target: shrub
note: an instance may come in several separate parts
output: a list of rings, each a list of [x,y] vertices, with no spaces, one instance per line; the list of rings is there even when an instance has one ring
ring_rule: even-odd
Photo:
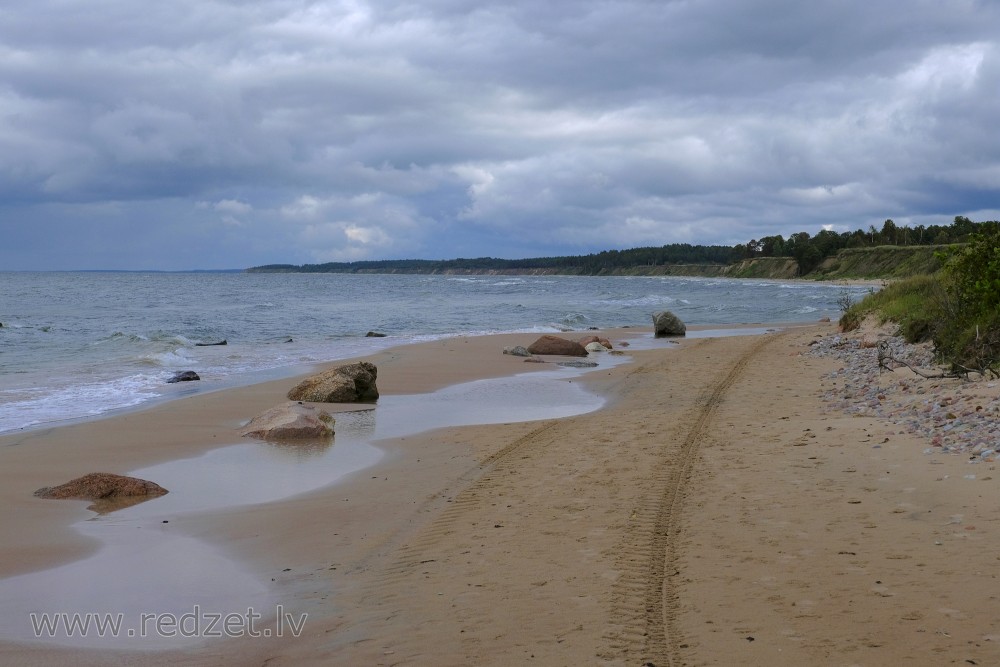
[[[981,224],[969,238],[969,244],[949,254],[944,271],[944,283],[949,297],[935,340],[939,352],[946,361],[950,362],[955,370],[973,370],[983,373],[991,372],[995,374],[1000,363],[1000,223],[989,222]]]

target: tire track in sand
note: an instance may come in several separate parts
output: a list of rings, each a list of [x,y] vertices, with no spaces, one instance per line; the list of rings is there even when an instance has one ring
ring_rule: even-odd
[[[412,528],[404,534],[394,536],[395,549],[385,550],[396,555],[394,559],[382,570],[373,583],[373,588],[383,587],[388,583],[393,593],[385,602],[399,595],[402,589],[395,587],[418,570],[420,566],[434,561],[428,555],[442,539],[460,530],[458,526],[467,510],[478,503],[490,485],[509,468],[516,467],[517,463],[511,459],[526,445],[536,442],[559,425],[560,420],[548,420],[526,434],[489,455],[455,481],[456,490],[436,494],[423,503],[420,511],[425,511],[432,506],[436,508],[435,517],[427,524]]]
[[[767,334],[754,341],[721,378],[705,389],[697,401],[696,413],[685,421],[691,425],[680,445],[664,450],[664,457],[653,471],[650,481],[651,490],[661,489],[661,493],[650,493],[632,512],[629,530],[619,556],[620,577],[617,581],[611,620],[617,631],[608,635],[609,642],[617,655],[626,657],[626,664],[638,664],[652,667],[677,666],[682,664],[681,653],[683,646],[678,626],[679,598],[677,582],[681,551],[679,541],[682,525],[682,511],[698,450],[706,439],[713,420],[730,387],[741,378],[753,358],[781,335]]]

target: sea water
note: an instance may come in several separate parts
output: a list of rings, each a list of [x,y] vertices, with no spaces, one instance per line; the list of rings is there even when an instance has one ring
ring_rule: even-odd
[[[319,363],[368,354],[390,346],[451,336],[512,332],[542,333],[626,326],[651,326],[651,313],[668,308],[690,325],[810,321],[839,315],[838,299],[847,291],[856,299],[869,288],[819,283],[664,277],[485,276],[204,273],[5,272],[0,277],[0,433],[92,417],[197,390],[165,383],[177,371],[194,370],[202,377],[197,392],[301,372]],[[385,338],[364,336],[369,330],[386,334]]]

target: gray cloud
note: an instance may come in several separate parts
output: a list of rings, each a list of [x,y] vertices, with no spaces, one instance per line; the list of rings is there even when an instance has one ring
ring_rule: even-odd
[[[900,222],[945,222],[955,214],[997,218],[1000,183],[1000,138],[994,130],[1000,80],[1000,10],[989,2],[908,2],[904,11],[885,3],[706,0],[476,3],[446,0],[411,3],[345,1],[177,2],[153,5],[111,0],[98,4],[24,3],[4,11],[0,36],[0,268],[208,268],[365,258],[553,255],[674,242],[733,243],[768,234],[858,228],[891,217]]]

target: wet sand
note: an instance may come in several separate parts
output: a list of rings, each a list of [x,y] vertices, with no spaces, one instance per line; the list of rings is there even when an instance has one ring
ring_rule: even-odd
[[[926,443],[876,419],[842,416],[824,411],[822,377],[836,362],[804,355],[814,334],[833,331],[831,324],[779,333],[689,340],[659,349],[628,349],[632,362],[578,379],[608,402],[603,409],[569,418],[443,429],[386,442],[384,458],[339,483],[286,500],[170,519],[170,530],[216,549],[269,586],[270,601],[308,617],[300,637],[223,639],[169,651],[85,650],[0,642],[0,664],[244,665],[691,664],[994,664],[1000,659],[994,580],[1000,546],[996,472],[982,464],[973,471],[957,457],[923,455]],[[95,544],[68,527],[90,515],[81,504],[36,500],[30,492],[92,470],[123,472],[203,453],[208,443],[232,444],[238,423],[278,402],[293,382],[286,380],[187,399],[119,417],[0,439],[0,575],[22,574],[94,555]],[[429,391],[471,379],[531,371],[535,365],[498,354],[504,345],[529,343],[533,335],[456,339],[388,351],[374,358],[384,394]]]

